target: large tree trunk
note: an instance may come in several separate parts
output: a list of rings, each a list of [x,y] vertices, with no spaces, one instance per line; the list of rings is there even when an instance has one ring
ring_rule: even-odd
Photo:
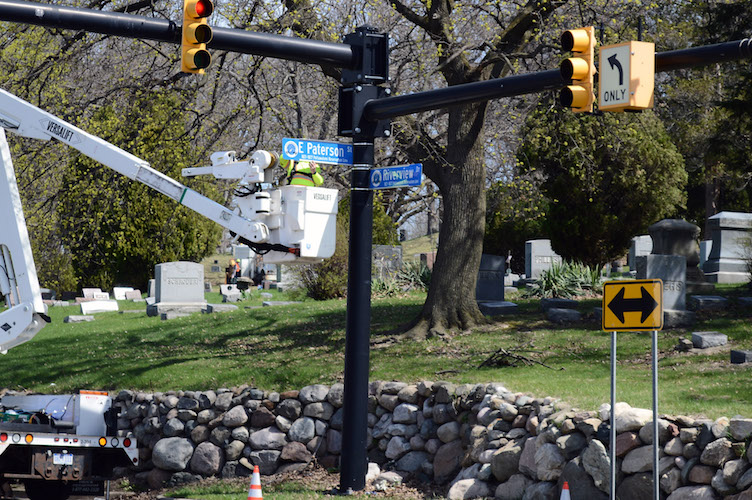
[[[476,303],[475,291],[482,250],[485,222],[486,201],[485,194],[485,166],[483,162],[482,129],[486,105],[480,104],[450,110],[446,159],[448,164],[430,163],[425,173],[439,186],[443,204],[443,217],[439,232],[439,246],[427,298],[420,314],[406,334],[410,338],[421,339],[431,335],[442,335],[450,330],[466,329],[486,322]]]

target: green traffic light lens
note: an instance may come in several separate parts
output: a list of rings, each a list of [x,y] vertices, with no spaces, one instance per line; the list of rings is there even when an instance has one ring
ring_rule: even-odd
[[[203,50],[199,50],[194,53],[193,59],[194,65],[197,69],[202,69],[206,68],[210,65],[211,61],[211,56],[208,51]]]

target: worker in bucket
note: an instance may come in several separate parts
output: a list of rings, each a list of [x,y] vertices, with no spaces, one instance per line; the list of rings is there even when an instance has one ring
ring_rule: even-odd
[[[317,163],[312,161],[308,162],[302,162],[290,160],[282,158],[279,163],[282,168],[287,170],[287,180],[290,185],[309,186],[321,186],[323,183],[323,177],[319,174],[320,168]]]

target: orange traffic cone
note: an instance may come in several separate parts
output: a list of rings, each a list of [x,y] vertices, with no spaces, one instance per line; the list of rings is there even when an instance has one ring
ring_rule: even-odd
[[[248,494],[247,500],[263,499],[260,478],[259,466],[254,466],[254,470],[252,475],[252,479],[250,487]]]
[[[561,493],[560,500],[571,500],[568,482],[566,480],[563,484],[563,485]]]

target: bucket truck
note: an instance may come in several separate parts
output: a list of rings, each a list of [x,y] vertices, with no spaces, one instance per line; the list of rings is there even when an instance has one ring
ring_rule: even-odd
[[[269,263],[314,263],[331,256],[335,249],[337,190],[291,185],[274,187],[272,168],[278,164],[279,156],[267,151],[257,151],[246,161],[239,160],[233,150],[211,154],[212,166],[184,169],[183,176],[210,174],[218,179],[238,179],[232,209],[222,206],[153,168],[145,161],[5,91],[0,88],[0,294],[5,298],[6,308],[0,311],[0,352],[5,353],[11,348],[31,339],[50,321],[43,303],[6,133],[42,140],[55,139],[129,178],[146,185],[228,229],[238,242],[247,244]],[[30,499],[63,500],[92,480],[96,485],[109,478],[114,467],[139,463],[137,443],[134,437],[120,435],[116,429],[117,411],[106,394],[83,390],[74,395],[6,395],[0,401],[0,484],[12,480],[24,481]]]

